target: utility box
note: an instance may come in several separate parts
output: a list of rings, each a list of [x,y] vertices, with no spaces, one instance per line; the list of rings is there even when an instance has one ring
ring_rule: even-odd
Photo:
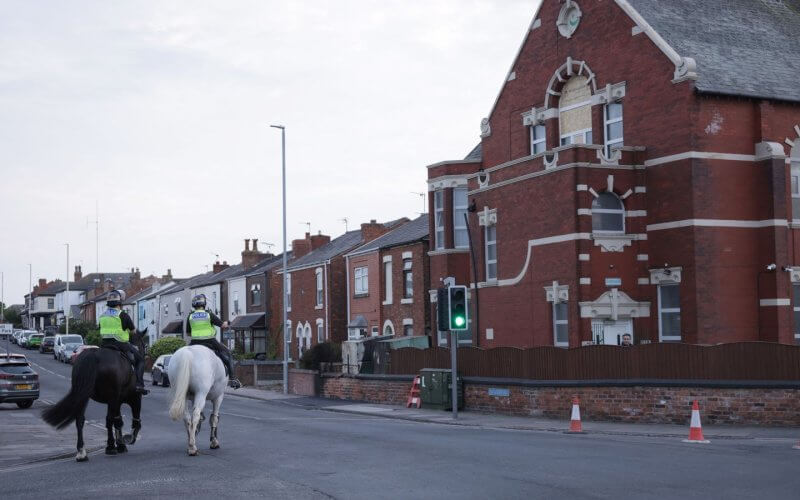
[[[420,386],[420,394],[423,408],[437,408],[445,410],[452,410],[452,373],[450,369],[422,369],[420,372],[421,385]],[[459,375],[457,378],[457,387],[458,409],[464,409],[463,381]]]

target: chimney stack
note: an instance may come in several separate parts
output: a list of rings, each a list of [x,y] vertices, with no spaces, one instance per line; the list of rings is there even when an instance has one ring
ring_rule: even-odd
[[[172,280],[172,278],[171,269],[168,269],[166,274],[162,275],[161,280],[163,282],[167,282]]]
[[[249,269],[253,267],[266,257],[266,255],[258,251],[257,245],[258,239],[254,237],[253,242],[253,247],[251,251],[249,244],[250,239],[245,239],[245,248],[241,254],[243,267],[246,269]]]
[[[82,266],[79,265],[75,266],[74,277],[74,281],[76,282],[81,280],[82,278],[82,272],[81,267]]]
[[[375,219],[371,219],[369,223],[361,223],[361,231],[362,241],[367,242],[371,241],[390,231],[384,225],[379,223]]]
[[[38,285],[40,289],[44,289],[45,288],[47,284],[47,280],[45,279],[40,278],[38,281],[39,285]]]
[[[222,264],[218,261],[216,261],[213,266],[213,273],[216,274],[228,268],[229,266],[225,260]]]

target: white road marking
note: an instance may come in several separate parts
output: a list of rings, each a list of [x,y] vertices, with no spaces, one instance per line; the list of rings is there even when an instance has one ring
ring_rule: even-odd
[[[49,373],[66,380],[70,380],[71,378],[72,377],[67,377],[63,375],[59,374],[48,369],[39,364],[34,362],[29,359],[29,363]]]

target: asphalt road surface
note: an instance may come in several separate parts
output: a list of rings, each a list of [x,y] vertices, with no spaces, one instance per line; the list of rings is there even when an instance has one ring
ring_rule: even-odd
[[[689,445],[672,438],[583,435],[461,427],[328,412],[317,408],[318,401],[306,398],[265,401],[225,396],[220,423],[221,449],[209,450],[207,420],[198,439],[201,455],[189,458],[184,426],[167,418],[166,389],[155,387],[143,402],[143,428],[140,440],[124,455],[108,456],[96,451],[85,464],[66,459],[33,464],[0,473],[1,498],[169,497],[362,498],[638,498],[727,498],[800,499],[800,452],[770,439],[718,440],[709,445]],[[28,353],[41,377],[42,399],[56,401],[68,391],[70,366],[53,361],[52,356]],[[106,409],[91,401],[86,418],[102,425]],[[125,427],[130,426],[130,410],[125,406]],[[0,412],[0,433],[5,417],[8,412]],[[76,434],[73,425],[61,432]],[[26,410],[38,414],[43,405]]]

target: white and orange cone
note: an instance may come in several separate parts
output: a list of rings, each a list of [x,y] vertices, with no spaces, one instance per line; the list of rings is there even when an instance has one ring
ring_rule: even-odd
[[[579,400],[576,395],[573,399],[573,403],[572,407],[570,427],[568,433],[583,433],[582,426],[579,404]]]
[[[710,441],[704,439],[701,423],[698,401],[694,399],[692,407],[690,430],[688,439],[684,439],[683,442],[701,444],[710,443]]]

